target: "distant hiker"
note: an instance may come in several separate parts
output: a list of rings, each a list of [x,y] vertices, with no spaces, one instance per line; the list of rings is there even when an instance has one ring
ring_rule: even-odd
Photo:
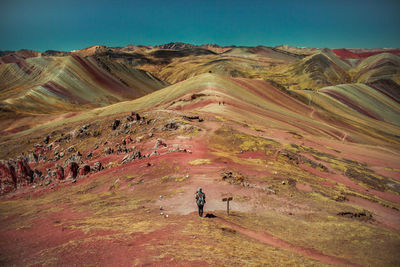
[[[199,186],[198,190],[195,195],[196,203],[197,203],[199,216],[202,217],[203,213],[203,209],[204,205],[206,202],[205,198],[205,194],[202,192],[202,188],[200,187]]]
[[[222,104],[225,105],[225,102],[223,100]]]

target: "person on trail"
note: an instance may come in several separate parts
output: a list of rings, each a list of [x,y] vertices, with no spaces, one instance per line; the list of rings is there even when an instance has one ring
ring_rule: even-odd
[[[199,216],[202,217],[203,215],[203,209],[204,205],[206,202],[205,198],[205,194],[202,192],[202,188],[200,187],[199,186],[198,190],[195,195],[196,203],[197,203]]]

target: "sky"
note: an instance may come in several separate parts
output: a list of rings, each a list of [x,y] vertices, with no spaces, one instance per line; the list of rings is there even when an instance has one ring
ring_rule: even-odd
[[[220,45],[255,46],[259,45],[272,46],[285,44],[302,47],[357,48],[400,48],[400,0],[287,0],[150,0],[134,0],[130,1],[116,0],[0,0],[0,50],[9,50],[30,49],[39,51],[52,50],[70,51],[95,45],[118,46],[125,46],[129,44],[142,45],[154,45],[172,42],[184,42],[194,44],[216,43]]]

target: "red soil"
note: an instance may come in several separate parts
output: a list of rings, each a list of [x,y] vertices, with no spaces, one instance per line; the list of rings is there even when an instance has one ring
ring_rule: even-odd
[[[338,56],[343,59],[358,59],[367,58],[367,57],[382,53],[390,53],[400,56],[400,50],[398,49],[388,50],[372,51],[368,52],[364,52],[356,53],[346,49],[333,49],[333,52]]]
[[[306,184],[298,183],[297,181],[296,186],[296,188],[303,191],[308,192],[312,192],[313,190],[311,186]]]
[[[46,82],[48,83],[41,85],[46,88],[51,92],[63,99],[67,99],[67,100],[75,102],[76,101],[81,104],[89,104],[90,102],[78,96],[71,93],[71,91],[61,86],[55,82],[53,81]]]

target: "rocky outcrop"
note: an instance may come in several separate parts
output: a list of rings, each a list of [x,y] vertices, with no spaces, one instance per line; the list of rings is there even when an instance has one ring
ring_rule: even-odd
[[[15,168],[13,165],[6,161],[0,161],[0,188],[4,191],[8,191],[17,187],[17,182]]]
[[[134,151],[132,154],[128,155],[125,156],[122,161],[122,164],[125,164],[132,161],[136,159],[141,159],[142,157],[141,152],[139,151]]]

